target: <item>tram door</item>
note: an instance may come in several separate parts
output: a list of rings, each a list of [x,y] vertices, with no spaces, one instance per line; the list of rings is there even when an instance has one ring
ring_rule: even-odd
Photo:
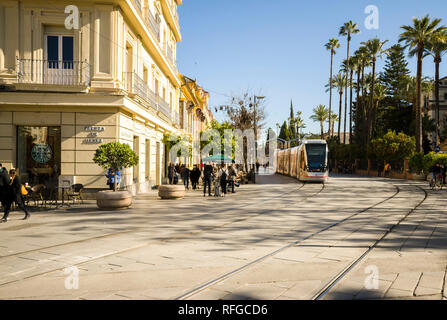
[[[305,156],[304,148],[305,147],[301,148],[300,155],[299,174],[299,178],[304,173],[306,165]]]

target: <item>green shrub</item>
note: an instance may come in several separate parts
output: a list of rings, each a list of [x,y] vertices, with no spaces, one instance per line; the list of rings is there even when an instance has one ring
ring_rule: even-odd
[[[430,173],[430,168],[438,162],[442,165],[447,166],[447,155],[441,154],[436,154],[432,152],[425,155],[422,153],[415,153],[410,159],[410,168],[412,172],[419,173],[423,172],[426,174]]]
[[[138,155],[134,152],[128,144],[124,144],[117,142],[113,142],[101,145],[96,151],[93,160],[94,162],[105,169],[111,168],[115,171],[120,171],[125,168],[129,168],[138,164],[139,159]],[[117,179],[115,179],[115,190],[116,186]]]

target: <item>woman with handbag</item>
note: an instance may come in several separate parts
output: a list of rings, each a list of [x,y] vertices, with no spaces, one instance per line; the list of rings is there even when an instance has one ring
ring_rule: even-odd
[[[19,178],[16,173],[16,172],[13,168],[9,173],[11,178],[9,188],[9,192],[6,203],[4,215],[0,222],[7,222],[12,203],[15,201],[17,204],[19,209],[23,210],[25,212],[25,216],[23,220],[29,219],[30,215],[26,209],[23,199],[23,195],[27,195],[27,191],[21,183]]]

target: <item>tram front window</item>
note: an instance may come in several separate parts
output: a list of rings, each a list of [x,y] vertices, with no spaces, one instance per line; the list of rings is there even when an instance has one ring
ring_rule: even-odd
[[[325,170],[326,164],[326,145],[322,144],[307,144],[306,146],[307,160],[308,164],[307,164],[309,173],[310,172],[320,172]]]

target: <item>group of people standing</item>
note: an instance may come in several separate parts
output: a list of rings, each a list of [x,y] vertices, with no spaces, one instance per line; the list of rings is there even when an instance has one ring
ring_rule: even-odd
[[[180,165],[174,166],[171,162],[168,167],[168,174],[169,184],[177,184],[180,176],[182,179],[186,189],[189,190],[189,183],[191,180],[192,189],[196,190],[199,185],[200,177],[203,181],[203,192],[205,197],[208,189],[208,195],[212,197],[212,185],[214,190],[214,196],[225,196],[230,189],[232,193],[235,193],[234,189],[236,182],[237,173],[235,168],[233,166],[221,165],[217,165],[214,163],[208,163],[201,166],[197,165],[191,170],[184,165]]]
[[[22,193],[23,193],[22,189],[25,188],[22,185],[15,169],[11,169],[8,174],[7,169],[0,164],[0,201],[3,207],[4,214],[0,222],[7,222],[12,205],[15,202],[19,208],[25,212],[25,216],[22,220],[27,220],[30,216],[30,215],[26,208],[23,197]]]

